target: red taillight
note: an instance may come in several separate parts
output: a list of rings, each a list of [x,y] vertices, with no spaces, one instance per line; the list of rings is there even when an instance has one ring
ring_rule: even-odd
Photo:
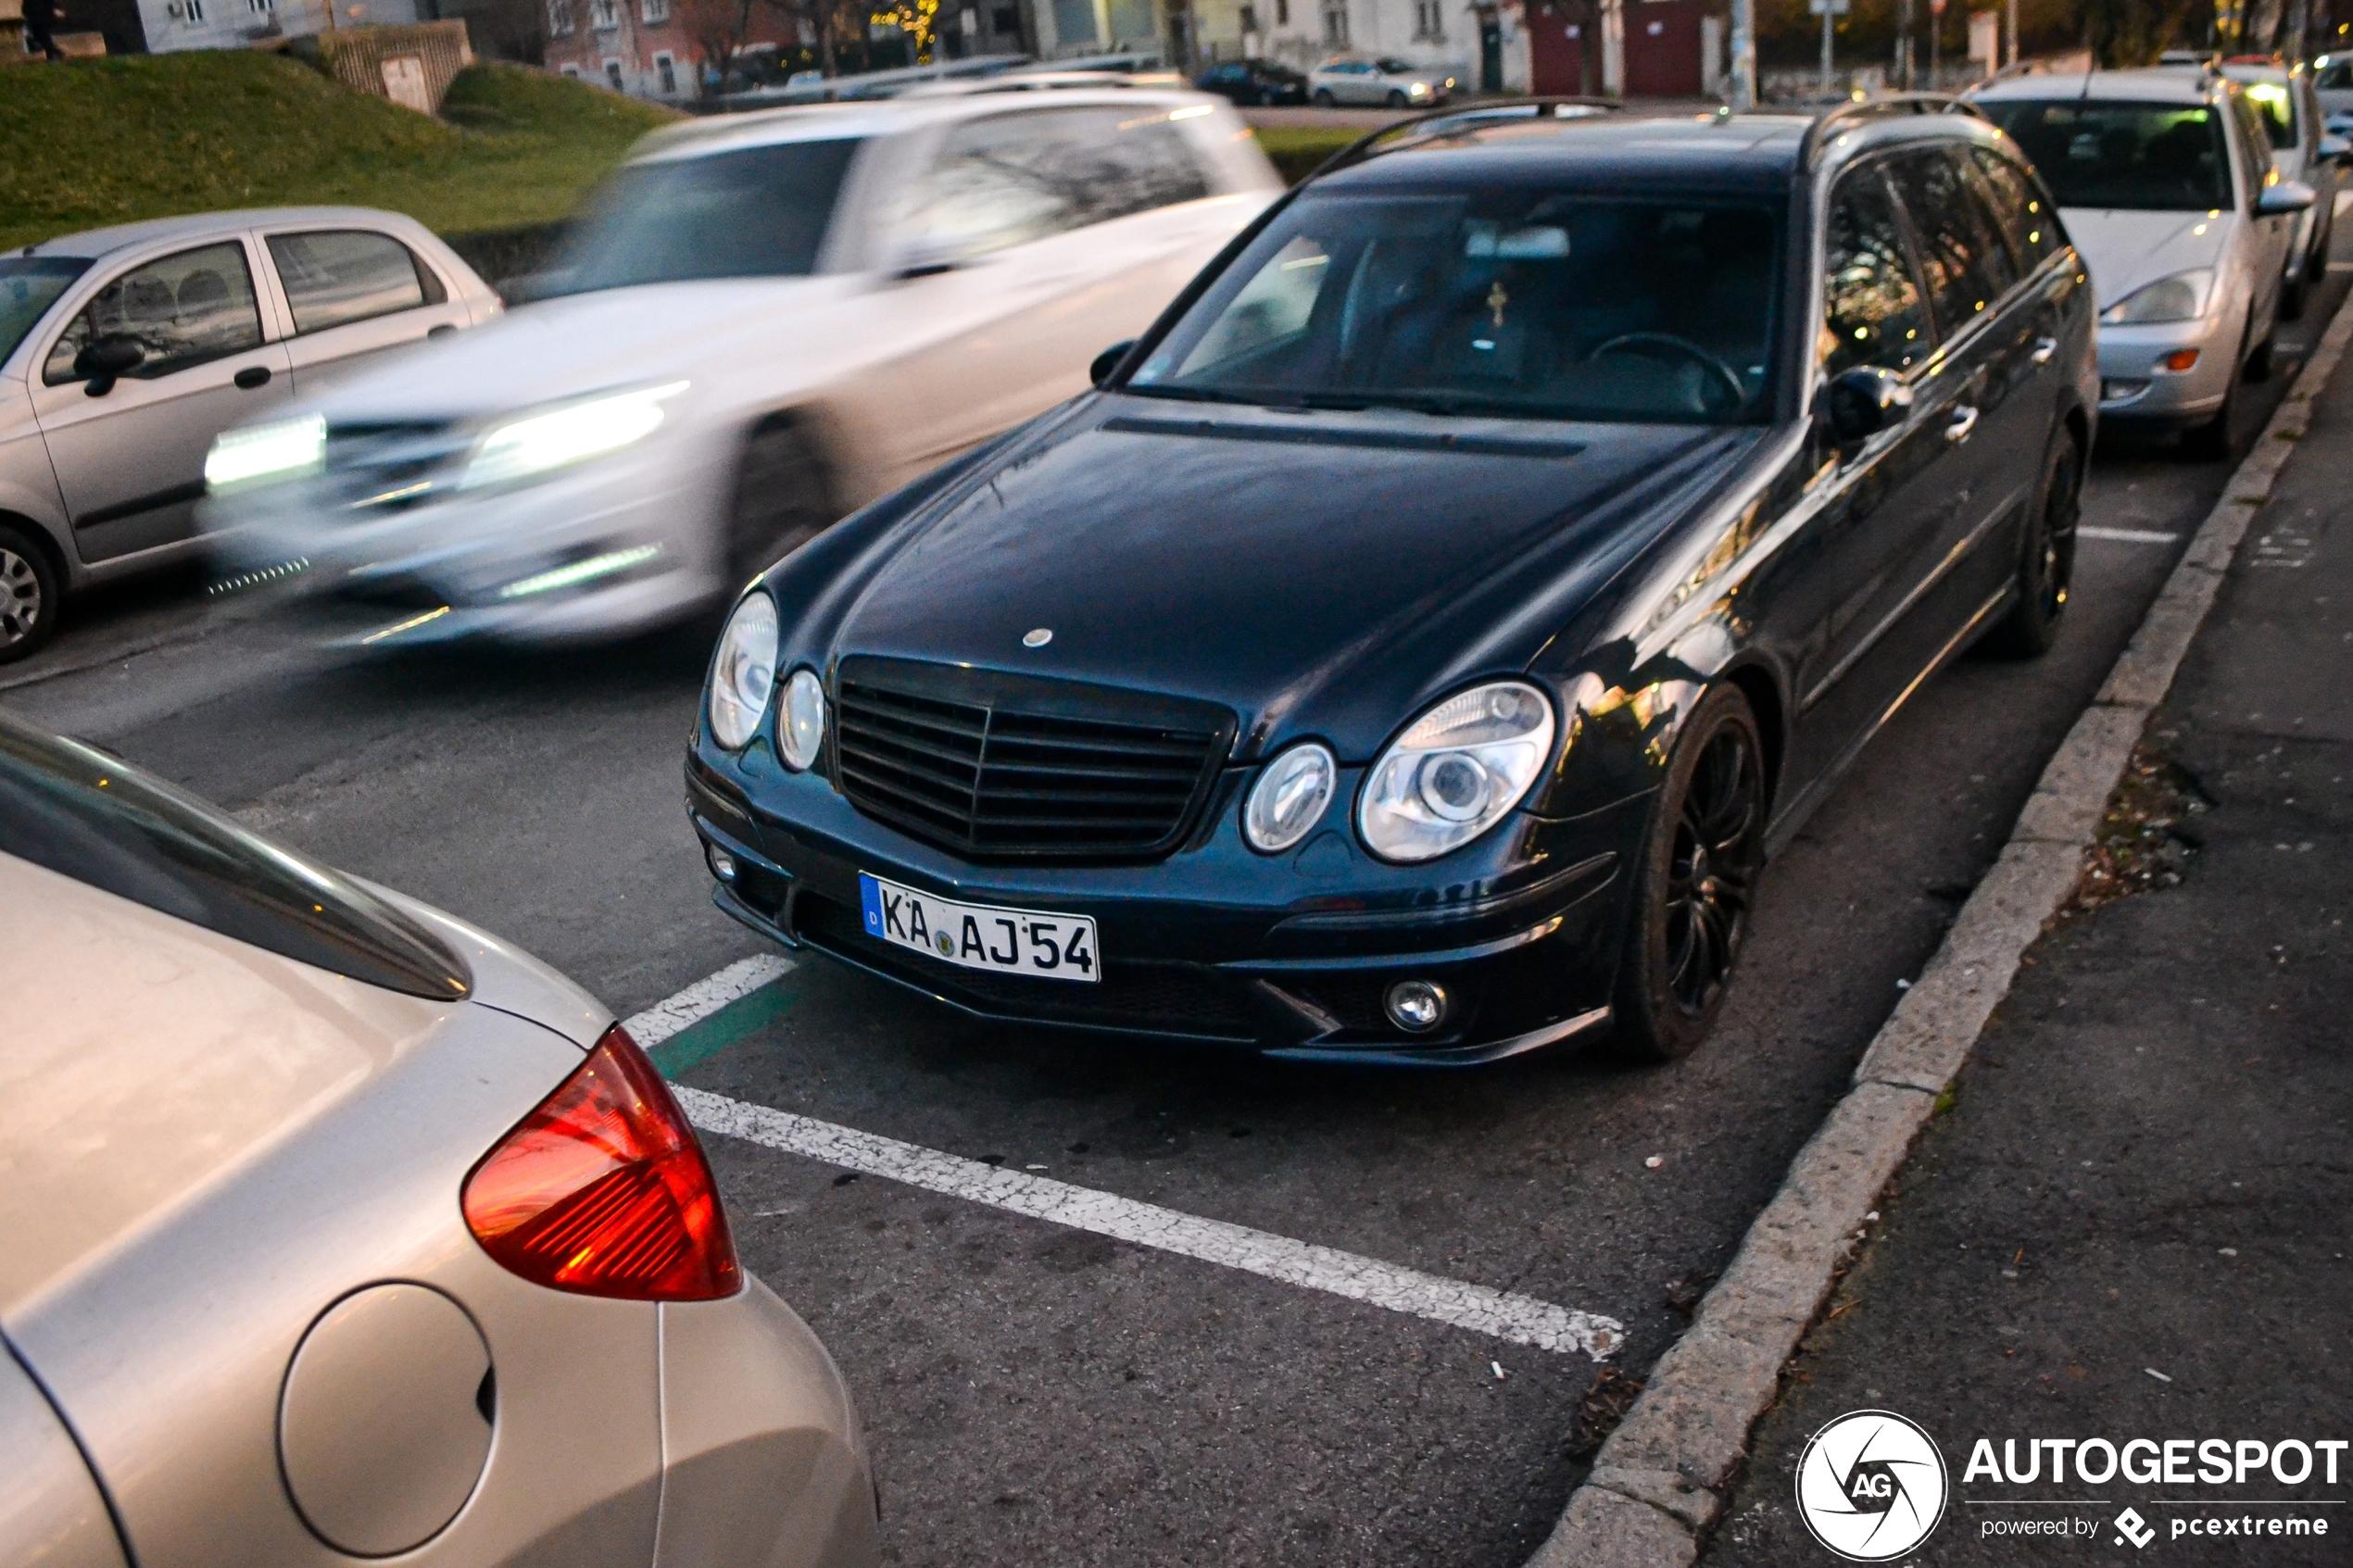
[[[711,1173],[692,1129],[667,1091],[659,1073],[623,1029],[609,1030],[580,1069],[498,1144],[472,1171],[463,1188],[462,1209],[471,1232],[497,1262],[527,1279],[565,1292],[640,1300],[702,1300],[732,1296],[740,1286],[740,1270]]]

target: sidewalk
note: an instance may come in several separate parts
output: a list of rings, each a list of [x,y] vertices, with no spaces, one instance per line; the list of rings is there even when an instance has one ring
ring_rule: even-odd
[[[2167,1483],[2055,1481],[2048,1462],[2032,1482],[1964,1474],[1979,1439],[2015,1440],[2021,1472],[2033,1439],[2328,1441],[2353,1438],[2353,366],[2315,404],[2311,426],[2256,522],[2126,785],[2112,832],[2086,894],[2120,881],[2147,889],[2069,914],[2043,936],[1883,1207],[1883,1214],[1755,1434],[1745,1476],[1701,1560],[1714,1568],[1835,1562],[1799,1520],[1793,1479],[1809,1435],[1845,1411],[1884,1409],[1920,1424],[1940,1447],[1952,1485],[1944,1521],[1907,1561],[1941,1566],[2141,1559],[2114,1522],[2128,1506],[2147,1522],[2146,1558],[2199,1564],[2353,1563],[2353,1449],[2318,1455],[2309,1482],[2287,1486],[2259,1466],[2241,1485],[2201,1482],[2194,1457]],[[2327,1522],[2325,1537],[2271,1534],[2271,1519]],[[2065,1537],[2017,1534],[2023,1520],[2070,1521]]]

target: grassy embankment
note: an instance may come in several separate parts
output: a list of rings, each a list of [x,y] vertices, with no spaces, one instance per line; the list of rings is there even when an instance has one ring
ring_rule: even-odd
[[[89,228],[209,209],[323,203],[368,206],[407,212],[453,242],[490,276],[510,272],[641,134],[674,118],[670,111],[522,68],[486,63],[460,75],[437,119],[348,90],[296,59],[262,53],[197,52],[13,69],[0,76],[0,249]],[[1289,128],[1261,132],[1262,143],[1286,178],[1296,180],[1359,133]]]

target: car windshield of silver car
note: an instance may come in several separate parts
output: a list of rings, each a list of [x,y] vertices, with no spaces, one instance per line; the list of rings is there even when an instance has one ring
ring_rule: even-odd
[[[1999,100],[1982,106],[1997,125],[2013,137],[2044,176],[2061,208],[2165,210],[2210,210],[2232,206],[2228,156],[2219,115],[2208,107],[2073,100]]]
[[[1737,423],[1766,418],[1773,283],[1780,249],[1775,215],[1762,205],[1656,202],[1509,189],[1443,194],[1344,194],[1300,200],[1269,226],[1161,342],[1126,386],[1138,394],[1199,400],[1316,408],[1406,408],[1439,414],[1671,423]]]

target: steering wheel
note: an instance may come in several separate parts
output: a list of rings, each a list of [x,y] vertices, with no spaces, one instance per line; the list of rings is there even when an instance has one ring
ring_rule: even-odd
[[[1655,332],[1633,332],[1611,338],[1595,346],[1587,357],[1589,362],[1613,353],[1643,354],[1646,350],[1667,349],[1698,363],[1709,377],[1730,395],[1726,409],[1737,408],[1747,400],[1747,391],[1738,372],[1725,359],[1694,343],[1674,334]]]

